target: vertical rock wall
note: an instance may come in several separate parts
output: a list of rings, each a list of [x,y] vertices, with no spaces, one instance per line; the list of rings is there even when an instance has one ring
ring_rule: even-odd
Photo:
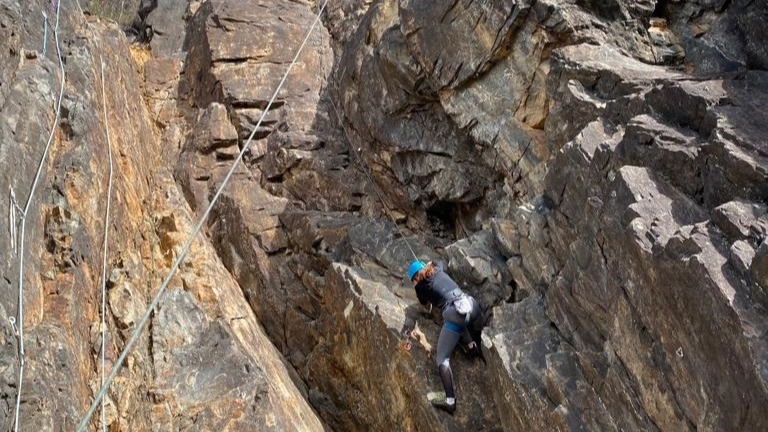
[[[345,47],[337,71],[348,122],[378,183],[409,217],[407,223],[423,235],[431,216],[436,198],[462,210],[448,213],[460,241],[445,249],[454,274],[476,295],[499,303],[487,343],[492,352],[491,373],[500,384],[493,391],[501,426],[507,430],[709,430],[762,429],[768,419],[748,401],[766,399],[765,350],[765,285],[760,272],[766,232],[766,120],[762,114],[765,75],[751,41],[755,31],[750,20],[764,13],[760,4],[744,3],[709,5],[649,2],[628,6],[615,2],[461,2],[428,4],[384,1],[372,5]],[[472,150],[468,159],[459,156],[465,141]],[[488,245],[476,240],[489,233],[495,239]],[[499,275],[489,291],[484,278]],[[476,196],[464,193],[479,183]]]
[[[21,391],[19,430],[74,430],[100,386],[101,366],[100,320],[102,253],[108,174],[107,125],[110,131],[114,168],[107,263],[106,372],[110,370],[192,228],[193,214],[173,180],[168,160],[178,158],[178,137],[183,126],[174,116],[179,67],[171,60],[148,63],[145,50],[129,47],[124,33],[113,24],[82,15],[75,2],[61,1],[58,33],[66,76],[61,111],[47,157],[43,158],[46,141],[53,125],[62,74],[57,62],[54,34],[57,2],[5,2],[0,9],[0,20],[4,34],[0,118],[0,155],[4,167],[0,179],[6,197],[1,207],[10,220],[1,239],[4,288],[0,297],[2,328],[2,405],[0,421],[5,429],[13,430],[16,395]],[[107,393],[105,415],[109,430],[321,430],[325,428],[308,404],[242,296],[242,291],[216,257],[208,241],[198,241],[180,269]],[[25,362],[23,384],[19,385],[18,337],[8,319],[16,316],[20,242],[13,248],[10,241],[20,226],[21,212],[10,207],[9,188],[23,209],[41,159],[42,169],[38,187],[26,215],[24,246],[24,322]],[[49,17],[48,31],[43,25],[41,11]],[[144,90],[151,94],[145,105]],[[102,103],[102,83],[107,104]],[[88,10],[97,13],[93,1]],[[96,429],[98,412],[91,424]]]
[[[718,2],[509,0],[437,2],[346,0],[331,3],[273,105],[267,105],[319,9],[318,2],[277,0],[138,2],[127,35],[100,17],[124,12],[123,2],[83,2],[84,16],[75,3],[62,0],[61,37],[67,75],[61,117],[27,221],[24,306],[26,362],[21,409],[22,428],[72,429],[98,389],[100,377],[100,283],[107,158],[105,124],[110,125],[115,165],[107,281],[107,369],[111,366],[236,157],[254,131],[246,154],[108,393],[106,417],[111,430],[663,430],[766,430],[768,302],[768,166],[765,68],[763,2]],[[9,169],[0,171],[0,188],[12,189],[23,208],[53,120],[60,76],[50,25],[44,54],[41,10],[53,19],[55,2],[7,2],[0,8],[0,159]],[[460,405],[454,417],[432,409],[425,394],[441,388],[432,357],[441,321],[421,310],[403,273],[412,256],[447,259],[450,275],[495,313],[484,339],[487,365],[457,353],[452,357]],[[20,217],[8,198],[0,206],[9,216],[9,235],[3,237],[0,347],[0,421],[10,429],[18,386],[18,340],[7,318],[16,315],[19,249],[10,244]],[[101,103],[101,61],[106,72],[107,120]]]

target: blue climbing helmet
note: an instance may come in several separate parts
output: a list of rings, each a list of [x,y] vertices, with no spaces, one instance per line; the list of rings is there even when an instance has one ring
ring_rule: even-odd
[[[411,262],[408,269],[408,276],[410,280],[413,280],[414,276],[421,270],[426,267],[426,263],[423,263],[425,262],[418,260],[414,260],[416,261]]]

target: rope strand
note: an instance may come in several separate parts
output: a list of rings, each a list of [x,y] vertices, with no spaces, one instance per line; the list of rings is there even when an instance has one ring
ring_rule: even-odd
[[[103,245],[103,256],[101,280],[101,323],[100,327],[101,337],[101,384],[103,387],[105,380],[105,369],[106,361],[105,357],[106,345],[106,273],[108,250],[108,237],[110,212],[110,208],[113,180],[113,170],[112,147],[109,129],[109,120],[105,92],[105,64],[100,57],[101,65],[102,97],[106,135],[108,147],[109,167],[109,175],[105,215]],[[102,401],[100,410],[101,412],[101,425],[102,431],[106,431],[106,423],[104,402]]]
[[[29,210],[49,152],[61,114],[61,108],[65,84],[66,75],[60,48],[59,37],[59,22],[61,2],[59,1],[56,6],[56,21],[54,31],[54,35],[61,74],[60,92],[57,103],[55,117],[48,140],[36,172],[25,207],[22,213],[19,241],[19,269],[18,292],[18,326],[19,356],[20,364],[14,420],[14,431],[18,432],[21,400],[24,371],[26,361],[24,347],[24,300],[23,296],[24,280],[24,246],[26,230],[26,222]]]
[[[325,0],[299,48],[259,119],[244,145],[194,229],[184,244],[177,257],[142,318],[137,324],[116,362],[88,410],[78,426],[77,431],[80,432],[84,431],[89,421],[131,349],[138,339],[140,334],[158,303],[168,284],[188,252],[192,244],[232,176],[238,165],[242,160],[254,136],[270,109],[293,67],[297,61],[310,36],[321,16],[329,0]]]
[[[106,344],[107,336],[106,313],[106,274],[108,251],[108,230],[111,211],[111,198],[113,186],[113,164],[111,135],[109,129],[108,112],[107,108],[105,84],[105,63],[100,53],[99,55],[99,62],[101,66],[101,85],[102,101],[106,139],[107,137],[109,170],[107,192],[107,201],[105,211],[105,216],[103,242],[103,253],[101,283],[101,299],[100,324],[99,331],[101,335],[100,369],[100,385],[104,386],[106,370]],[[101,428],[102,432],[106,432],[106,415],[103,398],[100,407],[100,412]],[[84,20],[85,27],[91,35],[91,39],[96,40],[95,32],[88,21]],[[90,60],[95,72],[95,58],[92,51],[89,49]],[[82,17],[84,14],[78,0],[76,0],[76,4]]]

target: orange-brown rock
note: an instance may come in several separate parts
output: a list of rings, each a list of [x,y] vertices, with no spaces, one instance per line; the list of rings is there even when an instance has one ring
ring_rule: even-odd
[[[765,1],[484,0],[443,2],[340,0],[331,2],[272,104],[273,95],[321,5],[317,0],[84,2],[85,12],[69,1],[6,1],[0,7],[0,138],[0,188],[8,193],[0,208],[8,217],[8,235],[0,238],[0,415],[0,423],[12,430],[20,367],[17,304],[20,220],[53,121],[61,76],[53,31],[56,6],[62,3],[59,32],[66,73],[61,113],[25,223],[23,290],[25,362],[19,430],[72,430],[101,386],[102,256],[110,127],[114,167],[106,277],[106,370],[112,367],[193,229],[242,151],[243,156],[106,395],[104,413],[109,430],[491,431],[766,430],[768,393],[768,137]],[[412,258],[446,259],[448,273],[494,315],[483,337],[486,364],[456,351],[452,359],[459,403],[454,416],[433,409],[426,395],[441,388],[433,358],[441,317],[421,309],[403,271]],[[100,413],[88,425],[98,430]]]

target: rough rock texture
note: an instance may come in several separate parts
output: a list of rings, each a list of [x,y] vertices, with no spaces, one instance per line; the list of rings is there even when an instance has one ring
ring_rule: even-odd
[[[107,368],[117,357],[186,239],[242,150],[244,156],[108,394],[106,416],[110,430],[450,430],[675,431],[768,429],[768,278],[768,63],[765,1],[704,1],[528,0],[428,2],[405,0],[343,0],[331,3],[272,106],[267,105],[314,18],[320,2],[279,0],[84,2],[85,11],[110,18],[128,3],[135,9],[125,35],[114,24],[81,14],[74,4],[61,0],[66,82],[61,118],[27,222],[24,291],[26,364],[21,409],[22,429],[72,429],[99,387],[101,254],[107,174],[99,55],[106,66],[107,105],[116,169],[107,275]],[[51,17],[54,3],[5,1],[0,8],[0,156],[0,188],[10,187],[22,209],[53,121],[60,75],[51,26],[44,55],[40,9]],[[483,339],[487,365],[456,352],[452,359],[460,406],[453,417],[431,408],[426,395],[441,388],[432,357],[441,321],[420,308],[403,273],[412,257],[446,259],[449,274],[494,313]],[[17,314],[18,250],[11,243],[21,215],[8,198],[0,206],[9,216],[9,235],[2,237],[0,321]],[[11,429],[19,369],[15,328],[4,323],[0,332],[0,423]]]
[[[408,197],[417,207],[403,206],[412,227],[424,229],[419,218],[435,209],[425,195],[462,202],[450,193],[463,193],[467,181],[487,181],[471,203],[439,210],[472,240],[490,231],[497,243],[476,247],[490,258],[500,254],[512,278],[494,276],[478,253],[457,242],[446,249],[453,261],[472,256],[456,276],[480,297],[512,303],[496,309],[493,328],[488,331],[492,373],[500,384],[493,392],[501,425],[507,430],[689,430],[762,429],[768,420],[750,401],[766,399],[766,294],[764,286],[766,163],[765,72],[754,70],[741,75],[701,78],[682,71],[712,72],[708,61],[719,61],[692,48],[678,12],[648,1],[629,8],[618,2],[509,2],[505,5],[474,2],[428,5],[382,1],[372,6],[347,44],[337,69],[348,123],[383,189],[402,181],[408,192],[415,179],[397,171],[399,158],[414,160],[410,173],[450,172],[451,180],[419,185],[410,197],[394,187],[388,198]],[[740,14],[763,7],[747,1],[712,10],[712,18],[737,27],[702,29],[703,40],[719,40],[755,31]],[[472,151],[466,168],[452,170],[432,155],[440,152],[457,165],[468,134]],[[760,68],[744,44],[730,46],[741,58],[741,69]],[[651,64],[682,62],[683,68],[668,68]],[[490,279],[493,296],[479,286]],[[485,169],[498,174],[476,178]]]
[[[107,368],[111,367],[192,227],[192,214],[166,166],[161,138],[141,97],[142,77],[136,72],[144,51],[129,49],[124,35],[113,25],[94,19],[87,23],[73,3],[62,2],[59,33],[66,74],[61,115],[26,222],[24,281],[24,336],[26,356],[20,411],[20,430],[73,430],[99,388],[101,339],[99,328],[102,242],[108,166],[105,126],[110,128],[115,170],[107,267]],[[109,430],[181,429],[186,430],[320,430],[324,427],[293,380],[280,355],[266,337],[238,287],[206,241],[195,245],[152,318],[108,392],[106,414]],[[48,2],[4,2],[0,9],[4,49],[11,57],[2,63],[3,78],[0,123],[0,157],[7,168],[0,176],[3,189],[14,191],[19,207],[24,207],[54,119],[60,76],[51,26],[45,56],[40,50],[44,31],[38,18],[41,9],[55,17]],[[2,411],[0,421],[4,429],[12,429],[18,382],[18,340],[8,319],[17,315],[19,245],[10,246],[22,215],[4,198],[1,209],[16,219],[1,240],[4,289],[0,295],[2,330]],[[100,57],[104,65],[108,117],[104,119]],[[178,79],[178,68],[174,74],[156,73],[154,84]],[[176,89],[162,97],[175,97]]]
[[[579,45],[556,50],[552,67],[560,79],[550,84],[580,97],[577,116],[567,98],[555,103],[546,122],[557,114],[557,127],[545,128],[553,141],[570,139],[547,169],[543,200],[518,207],[510,230],[498,230],[500,243],[515,245],[509,269],[524,290],[541,293],[508,310],[509,315],[532,315],[529,332],[502,323],[490,334],[511,379],[497,395],[525,394],[505,420],[510,428],[543,428],[605,430],[698,430],[763,429],[768,421],[764,413],[753,411],[751,401],[766,399],[766,296],[749,266],[755,248],[765,237],[765,131],[768,124],[759,109],[766,88],[765,73],[751,72],[735,80],[696,80],[634,62],[609,49]],[[527,416],[531,406],[550,409],[539,417]],[[534,214],[540,225],[535,233],[530,229]],[[539,331],[548,320],[556,331]],[[526,358],[523,375],[515,359]],[[596,75],[581,75],[592,69]]]
[[[768,11],[768,3],[740,0],[731,2],[723,0],[712,1],[678,2],[658,2],[657,8],[659,12],[669,17],[670,25],[684,45],[686,54],[696,72],[705,74],[725,72],[748,69],[768,69],[768,51],[763,43],[756,42],[765,32],[764,24]]]

